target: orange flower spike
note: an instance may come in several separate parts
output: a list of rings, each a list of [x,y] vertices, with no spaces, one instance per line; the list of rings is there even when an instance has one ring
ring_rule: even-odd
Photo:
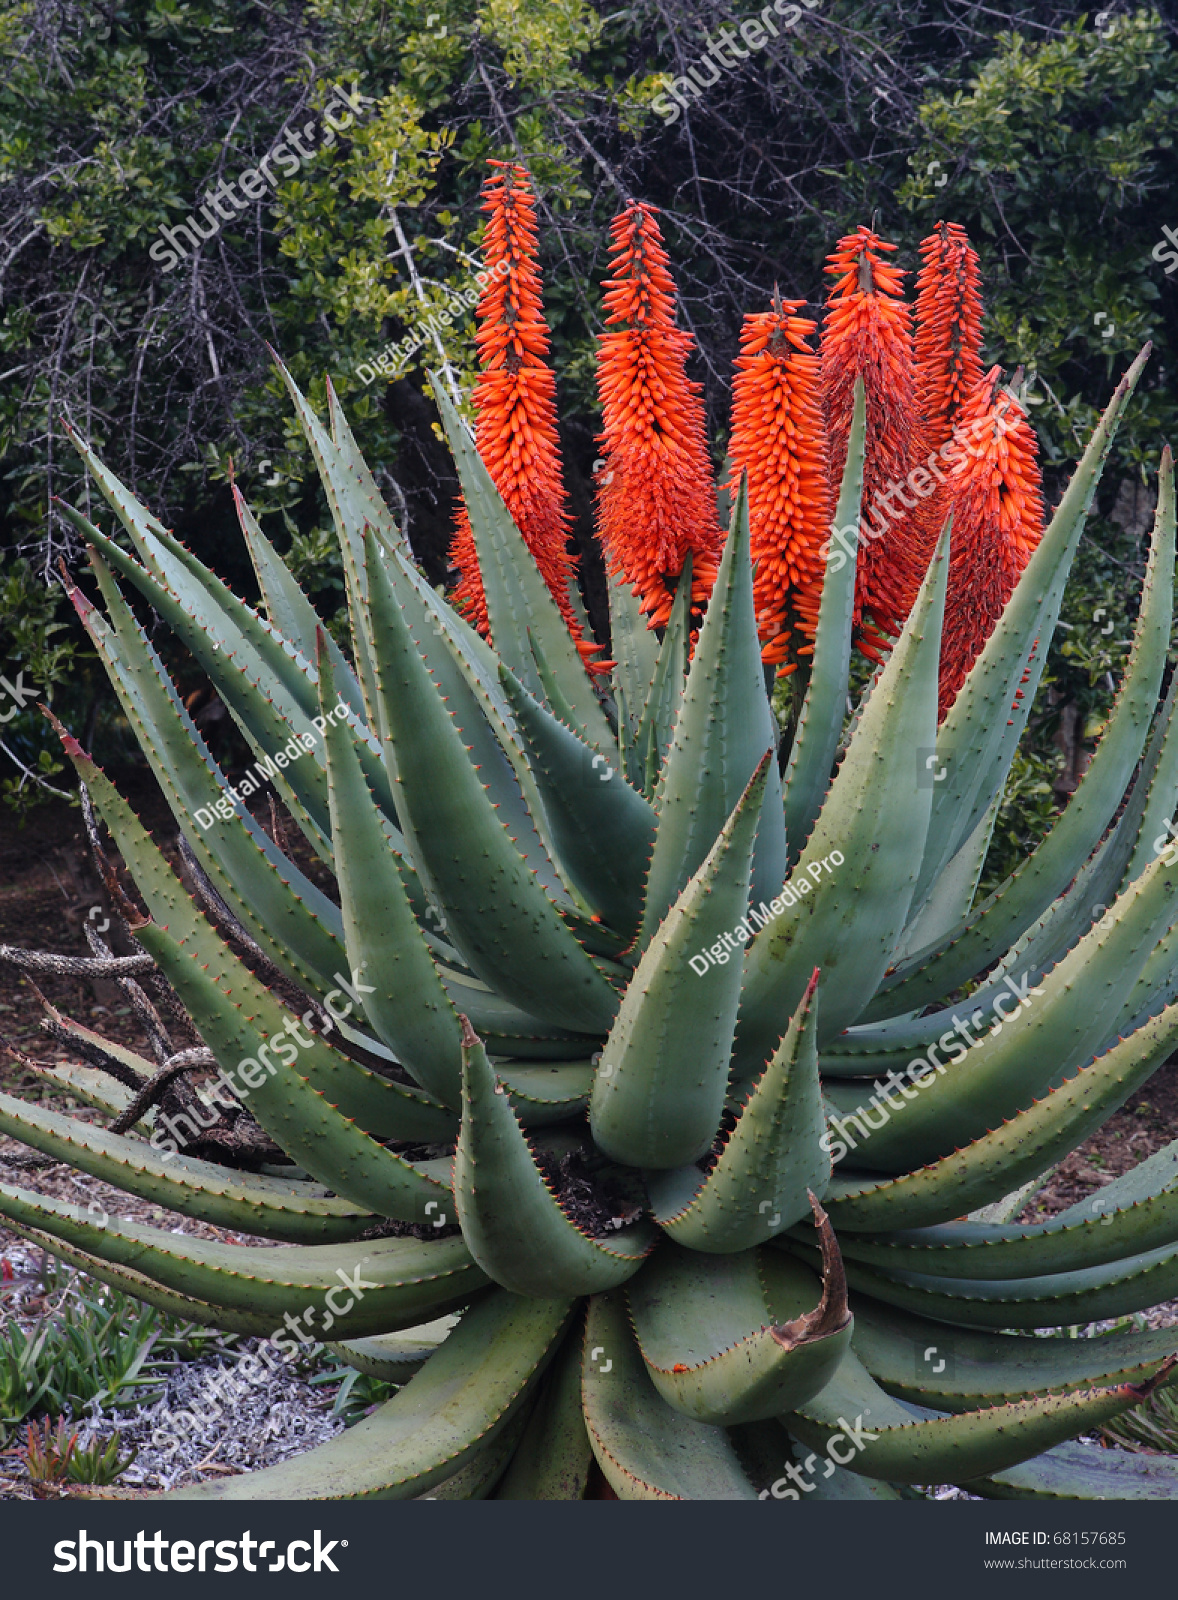
[[[686,360],[694,341],[675,326],[675,289],[657,221],[651,207],[631,202],[611,225],[611,275],[604,283],[607,332],[599,336],[598,389],[603,411],[602,468],[598,477],[598,527],[610,569],[631,584],[653,626],[665,624],[670,614],[673,586],[690,550],[693,558],[693,602],[703,605],[714,583],[723,536],[717,521],[715,493],[706,440],[700,386],[686,378]]]
[[[817,324],[795,314],[804,302],[775,300],[773,311],[745,316],[733,393],[729,494],[738,493],[742,473],[747,471],[755,605],[764,661],[782,664],[790,653],[812,654],[825,568],[819,552],[828,534],[831,510],[822,409],[821,365],[806,340]],[[779,676],[794,671],[794,663],[785,666]],[[801,641],[791,638],[794,629],[804,637]]]
[[[949,438],[961,406],[975,392],[984,375],[981,358],[982,307],[978,258],[962,226],[941,222],[919,248],[925,263],[917,277],[916,330],[915,344],[919,403],[930,447],[937,448]]]
[[[449,551],[450,561],[460,575],[450,595],[451,604],[485,637],[489,636],[489,621],[485,593],[482,584],[473,532],[465,504],[461,502],[455,514],[455,527]]]
[[[864,380],[867,403],[867,439],[863,497],[863,536],[859,542],[854,616],[861,650],[877,659],[889,636],[898,634],[910,610],[931,555],[936,533],[926,502],[905,500],[901,491],[908,474],[927,454],[919,421],[910,308],[901,299],[904,271],[888,264],[881,253],[897,248],[863,226],[841,239],[826,268],[835,280],[828,298],[821,348],[831,494],[836,497],[845,465],[856,377]]]
[[[1036,436],[1021,405],[1009,390],[997,388],[1002,370],[995,366],[965,399],[956,420],[956,459],[949,475],[948,492],[955,513],[940,668],[939,715],[942,721],[1012,593],[1043,533],[1044,511]]]
[[[478,452],[518,527],[584,658],[600,647],[584,639],[568,593],[576,562],[568,550],[569,523],[559,457],[554,374],[545,359],[549,349],[549,330],[542,311],[540,278],[536,266],[538,240],[533,199],[525,169],[506,163],[490,162],[496,170],[483,186],[483,208],[489,215],[484,237],[485,273],[477,311],[479,325],[475,338],[481,369],[473,394]],[[460,575],[452,598],[484,636],[489,632],[486,604],[468,512],[460,506],[450,556]]]

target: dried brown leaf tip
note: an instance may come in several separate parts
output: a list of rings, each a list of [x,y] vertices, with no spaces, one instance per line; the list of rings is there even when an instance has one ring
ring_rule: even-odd
[[[834,1231],[825,1212],[811,1190],[807,1190],[813,1212],[822,1260],[823,1293],[817,1308],[783,1325],[770,1327],[771,1336],[785,1349],[791,1349],[832,1336],[846,1328],[851,1320],[844,1267]]]
[[[1126,1384],[1125,1388],[1142,1401],[1147,1399],[1159,1388],[1163,1386],[1178,1362],[1178,1352],[1166,1358],[1152,1377],[1139,1384]]]

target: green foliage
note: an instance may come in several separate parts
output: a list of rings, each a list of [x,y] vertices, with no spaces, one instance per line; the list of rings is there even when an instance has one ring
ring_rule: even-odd
[[[871,215],[908,250],[942,211],[970,227],[986,258],[989,347],[1028,367],[1048,468],[1073,458],[1113,360],[1151,334],[1169,366],[1178,342],[1173,281],[1151,254],[1161,230],[1175,112],[1173,26],[1145,8],[1110,18],[1098,33],[1063,7],[970,8],[838,0],[727,75],[666,130],[650,103],[681,53],[690,59],[715,18],[695,0],[647,0],[618,12],[574,0],[325,0],[258,11],[229,0],[161,8],[141,0],[93,13],[61,0],[44,9],[10,0],[0,14],[0,230],[14,250],[0,322],[1,574],[13,550],[47,536],[47,555],[78,553],[50,498],[80,489],[58,428],[64,411],[166,520],[248,592],[225,487],[230,462],[265,525],[316,587],[339,585],[321,538],[327,515],[304,442],[289,422],[260,342],[273,342],[316,404],[326,369],[336,374],[360,441],[435,584],[444,576],[454,480],[423,426],[418,390],[427,364],[445,372],[454,399],[465,394],[475,367],[470,304],[440,320],[468,289],[479,248],[478,188],[487,156],[526,161],[543,196],[542,231],[554,356],[568,413],[592,418],[604,222],[630,192],[658,202],[683,259],[684,315],[699,341],[713,434],[722,437],[739,315],[773,286],[817,300],[829,239]],[[198,258],[167,274],[147,255],[162,225],[181,225],[219,178],[235,179],[281,139],[283,126],[315,117],[334,83],[373,98],[348,131],[222,228]],[[1143,474],[1176,420],[1168,386],[1149,376],[1139,408],[1120,435],[1101,510],[1109,511],[1120,477]],[[1059,700],[1100,716],[1105,691],[1052,657]],[[56,767],[37,722],[25,718],[15,752],[50,781]],[[431,327],[394,386],[395,357],[366,385],[381,351]],[[591,420],[566,440],[571,474],[587,479],[594,451]],[[2,756],[4,790],[24,807],[40,792]],[[75,662],[79,701],[97,689],[90,657]],[[1096,586],[1116,578],[1112,550]],[[329,595],[317,595],[341,636]]]
[[[46,588],[28,559],[18,559],[0,574],[0,658],[13,670],[23,667],[29,680],[46,690],[63,681],[74,667],[79,648],[75,631],[61,616],[57,590]]]
[[[1000,38],[995,54],[959,90],[929,97],[918,115],[925,139],[910,159],[914,173],[898,194],[923,220],[948,215],[966,225],[980,247],[988,292],[986,343],[1013,365],[1022,365],[1047,397],[1035,419],[1049,464],[1066,461],[1094,417],[1077,395],[1092,391],[1091,377],[1152,338],[1172,343],[1176,327],[1171,285],[1151,249],[1161,236],[1178,116],[1174,47],[1156,10],[1112,17],[1099,34],[1077,19],[1052,39],[1032,43],[1016,32]],[[1178,400],[1158,384],[1120,446],[1125,467],[1137,470],[1153,459],[1178,417]]]
[[[168,1372],[179,1360],[190,1359],[216,1340],[216,1336],[177,1322],[120,1292],[72,1275],[60,1267],[47,1275],[46,1296],[61,1300],[58,1309],[47,1312],[27,1333],[13,1320],[0,1337],[0,1430],[10,1430],[29,1416],[77,1414],[93,1402],[104,1410],[154,1402],[161,1396]]]
[[[1063,762],[1062,752],[1038,744],[1016,754],[1003,796],[980,886],[982,894],[990,892],[1006,880],[1047,833],[1057,813],[1057,801],[1053,783]]]
[[[36,700],[52,704],[84,665],[91,665],[70,624],[64,619],[61,593],[56,585],[48,588],[27,558],[19,558],[6,565],[0,560],[0,670],[19,682],[22,672],[25,687],[37,689]],[[46,795],[46,789],[64,770],[60,759],[51,747],[35,702],[27,702],[18,713],[8,700],[0,707],[0,737],[27,770],[13,774],[11,759],[0,758],[0,806],[10,806],[21,816]]]
[[[395,1393],[399,1385],[360,1371],[353,1367],[346,1367],[334,1363],[324,1369],[316,1372],[308,1379],[312,1387],[338,1386],[333,1398],[331,1416],[342,1417],[345,1427],[351,1428]]]
[[[103,1486],[113,1484],[134,1462],[138,1454],[137,1449],[132,1448],[124,1455],[122,1449],[122,1438],[116,1429],[104,1440],[97,1440],[85,1447],[74,1445],[67,1467],[67,1478],[73,1482]]]
[[[1089,400],[1122,356],[1152,339],[1168,367],[1178,340],[1178,301],[1167,269],[1162,225],[1178,221],[1167,208],[1178,123],[1177,54],[1172,29],[1153,8],[1109,15],[1098,32],[1081,17],[1041,40],[1013,31],[1000,37],[989,60],[962,65],[950,89],[929,93],[918,114],[922,139],[909,158],[911,173],[896,196],[925,226],[944,215],[965,225],[980,250],[986,293],[985,346],[1011,366],[1023,367],[1049,487],[1095,419]],[[1100,508],[1086,535],[1046,676],[1053,704],[1005,802],[985,880],[991,886],[1012,869],[1018,852],[1042,837],[1054,811],[1044,798],[1056,757],[1046,742],[1057,732],[1061,708],[1074,707],[1086,739],[1108,712],[1118,649],[1128,632],[1126,570],[1141,572],[1140,543],[1109,517],[1118,488],[1147,481],[1148,465],[1178,425],[1178,399],[1169,383],[1150,382],[1136,414],[1119,438]]]
[[[53,1428],[46,1417],[41,1426],[29,1424],[26,1431],[25,1464],[30,1481],[36,1485],[55,1486],[71,1483],[105,1486],[115,1483],[134,1461],[138,1453],[134,1448],[124,1457],[120,1435],[116,1430],[105,1441],[97,1440],[84,1447],[78,1445],[78,1434],[62,1419]]]
[[[1139,1406],[1108,1423],[1100,1431],[1109,1444],[1128,1450],[1157,1452],[1178,1457],[1178,1396],[1172,1388],[1164,1388],[1157,1391]]]

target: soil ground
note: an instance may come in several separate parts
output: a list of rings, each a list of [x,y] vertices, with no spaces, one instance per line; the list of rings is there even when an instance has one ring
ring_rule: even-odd
[[[111,916],[110,902],[92,860],[79,808],[54,801],[35,808],[21,829],[10,816],[0,812],[0,944],[76,956],[90,956],[84,930],[88,921],[100,933]],[[142,1027],[114,981],[62,978],[48,974],[29,975],[0,959],[0,1090],[79,1114],[89,1120],[100,1119],[100,1112],[74,1100],[36,1069],[80,1061],[75,1052],[44,1034],[38,990],[64,1015],[146,1056],[152,1056]],[[18,1180],[27,1187],[74,1200],[80,1187],[103,1205],[113,1196],[120,1215],[157,1222],[165,1212],[91,1180],[74,1177],[64,1165],[24,1172]],[[115,783],[173,864],[178,865],[175,822],[162,795],[147,772],[117,774]],[[302,869],[330,893],[333,879],[290,823],[287,839]],[[169,1225],[205,1237],[238,1237],[187,1219],[173,1217]],[[0,1156],[27,1148],[0,1136]],[[0,1228],[0,1251],[14,1237]],[[104,937],[113,941],[118,931],[113,919]],[[261,807],[263,826],[269,815]],[[124,941],[127,953],[136,947]]]

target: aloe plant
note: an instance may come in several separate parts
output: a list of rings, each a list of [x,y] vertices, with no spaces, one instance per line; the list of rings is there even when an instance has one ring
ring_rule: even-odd
[[[44,1418],[39,1427],[29,1424],[26,1429],[26,1446],[23,1454],[28,1477],[34,1484],[60,1486],[67,1482],[81,1483],[105,1486],[114,1483],[134,1462],[137,1452],[133,1449],[124,1458],[121,1438],[116,1430],[106,1441],[95,1441],[85,1447],[78,1447],[78,1432],[61,1418],[52,1429],[48,1418]]]
[[[91,1064],[69,1080],[111,1114],[107,1128],[0,1095],[2,1131],[132,1195],[283,1246],[218,1243],[90,1212],[14,1185],[0,1185],[0,1211],[14,1231],[164,1312],[278,1345],[327,1336],[341,1359],[398,1390],[347,1433],[292,1463],[182,1491],[188,1498],[417,1497],[581,1498],[601,1474],[620,1498],[897,1498],[919,1484],[956,1482],[994,1496],[1153,1497],[1178,1493],[1174,1464],[1068,1442],[1131,1409],[1171,1375],[1174,1335],[1165,1329],[1078,1340],[1034,1331],[1124,1315],[1178,1294],[1177,1145],[1045,1224],[1014,1224],[1019,1196],[1154,1072],[1178,1040],[1174,853],[1159,846],[1178,801],[1174,689],[1155,713],[1170,636],[1175,534],[1172,464],[1167,452],[1133,648],[1091,768],[1045,840],[998,891],[973,904],[990,828],[1026,720],[1087,510],[1144,357],[1121,382],[1028,566],[938,727],[938,668],[951,528],[944,531],[905,626],[845,730],[856,561],[829,563],[800,714],[784,740],[771,711],[755,617],[747,496],[739,489],[710,599],[693,643],[690,563],[660,638],[623,582],[610,585],[613,668],[592,671],[457,413],[434,389],[465,494],[493,647],[424,582],[364,463],[329,383],[327,428],[282,370],[332,509],[346,576],[352,650],[337,647],[239,496],[263,609],[236,597],[78,442],[134,553],[75,511],[106,614],[74,587],[73,600],[180,828],[195,898],[103,772],[63,729],[63,744],[138,893],[118,877],[91,824],[113,899],[141,953],[74,963],[123,983],[154,1040],[154,1062],[53,1013],[50,1026]],[[280,829],[263,830],[212,758],[124,594],[134,588],[203,666],[310,847],[334,873],[339,903],[299,868]],[[852,521],[865,464],[862,388],[849,434],[839,522]],[[7,952],[33,969],[59,958]]]

